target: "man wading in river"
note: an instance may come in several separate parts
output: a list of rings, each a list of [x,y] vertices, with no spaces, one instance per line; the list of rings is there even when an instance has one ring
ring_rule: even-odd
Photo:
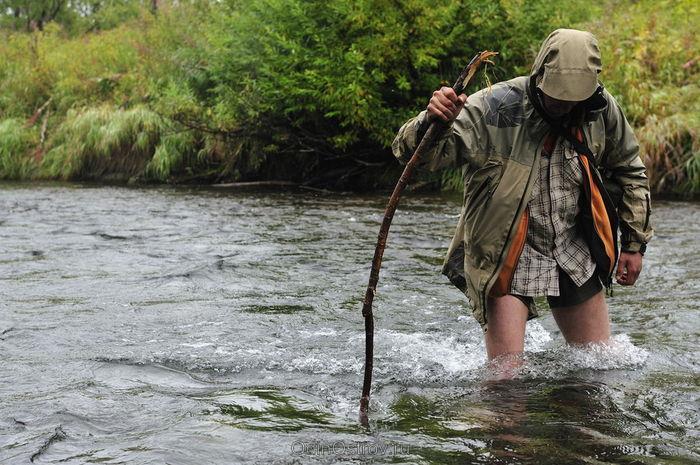
[[[603,287],[611,288],[617,260],[616,282],[628,286],[635,284],[642,267],[642,257],[653,231],[650,225],[650,200],[646,170],[639,156],[639,145],[617,101],[597,82],[602,63],[596,38],[588,32],[560,28],[549,35],[542,45],[530,74],[502,82],[467,97],[445,86],[434,93],[426,110],[404,124],[393,142],[393,154],[405,164],[432,120],[440,119],[449,127],[421,162],[431,170],[463,165],[464,202],[457,228],[441,270],[470,299],[473,314],[484,330],[488,360],[502,355],[523,353],[526,321],[538,315],[533,297],[546,296],[556,321],[568,344],[604,343],[610,339],[610,325]],[[617,238],[618,216],[622,250],[618,252]]]

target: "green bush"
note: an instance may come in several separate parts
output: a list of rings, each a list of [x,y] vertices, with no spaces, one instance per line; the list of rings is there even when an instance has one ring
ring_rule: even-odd
[[[433,90],[451,82],[477,50],[490,49],[501,53],[469,91],[487,84],[527,73],[543,38],[558,26],[591,30],[600,40],[604,61],[603,82],[620,101],[637,132],[653,186],[658,191],[700,192],[698,137],[700,47],[696,38],[699,8],[693,0],[627,2],[611,0],[599,5],[579,0],[487,0],[436,2],[425,0],[240,0],[189,2],[162,1],[158,14],[153,16],[143,0],[114,0],[87,14],[76,15],[70,2],[55,23],[45,24],[42,31],[20,32],[6,13],[0,22],[0,121],[9,136],[0,144],[13,147],[0,177],[141,177],[151,181],[285,179],[350,188],[387,187],[399,172],[388,148],[400,124],[424,108]],[[461,169],[422,176],[443,189],[461,189]],[[48,102],[49,117],[25,128],[22,123]],[[40,127],[46,122],[47,141],[38,148]],[[24,157],[17,156],[18,147],[24,147]]]
[[[308,144],[322,152],[360,150],[364,147],[387,148],[400,124],[425,106],[432,91],[442,84],[450,83],[477,50],[492,49],[500,51],[496,67],[489,72],[500,78],[514,77],[516,70],[529,66],[531,57],[544,36],[562,21],[549,1],[477,1],[440,4],[427,0],[407,0],[399,2],[331,0],[252,0],[247,2],[229,2],[229,10],[208,33],[211,51],[206,56],[207,82],[214,83],[202,102],[212,108],[224,127],[267,126],[292,133],[300,145]]]
[[[700,27],[700,5],[694,0],[662,1],[645,0],[636,2],[614,1],[604,17],[586,25],[598,35],[604,55],[603,79],[607,87],[618,99],[635,129],[640,142],[642,155],[649,172],[651,185],[654,190],[669,192],[675,191],[693,194],[700,193],[700,186],[696,168],[700,163],[700,44],[697,38],[697,31]]]

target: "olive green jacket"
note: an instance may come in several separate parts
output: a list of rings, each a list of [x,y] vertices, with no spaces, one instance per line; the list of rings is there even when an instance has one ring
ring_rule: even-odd
[[[529,87],[530,79],[538,79],[542,74],[546,58],[551,56],[551,42],[545,41],[530,76],[517,77],[472,94],[456,119],[418,165],[433,171],[450,167],[462,167],[464,185],[463,204],[456,230],[443,263],[442,271],[470,300],[474,317],[486,329],[486,299],[499,273],[521,217],[525,211],[537,171],[544,139],[550,128],[533,107]],[[618,197],[617,207],[620,223],[622,250],[636,252],[651,239],[652,233],[650,222],[650,201],[646,169],[639,156],[639,145],[619,105],[605,89],[600,94],[598,104],[581,110],[572,124],[582,129],[586,143],[594,155],[595,162],[612,197]],[[401,163],[407,163],[418,143],[418,133],[425,129],[426,110],[401,126],[392,146],[393,153]]]

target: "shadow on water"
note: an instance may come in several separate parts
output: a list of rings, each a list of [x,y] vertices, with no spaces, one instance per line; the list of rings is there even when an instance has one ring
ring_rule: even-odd
[[[410,450],[429,463],[536,463],[540,464],[603,463],[624,463],[629,464],[658,463],[658,457],[669,457],[672,464],[676,451],[659,440],[640,439],[640,422],[617,407],[613,392],[603,384],[569,378],[557,380],[511,380],[484,384],[476,392],[450,399],[430,397],[414,393],[407,393],[398,397],[390,406],[390,415],[377,423],[378,428],[404,432],[406,437],[425,436],[439,443],[439,447],[427,447],[411,443]],[[642,431],[648,435],[654,431]],[[677,463],[684,463],[679,457]]]
[[[282,314],[292,314],[302,312],[309,312],[313,311],[313,307],[308,305],[253,305],[242,309],[243,311],[253,313]]]
[[[319,427],[332,431],[338,431],[348,430],[331,424],[332,417],[330,413],[319,410],[312,404],[285,394],[277,389],[253,389],[233,392],[226,395],[227,401],[219,404],[214,396],[213,401],[218,404],[218,411],[204,411],[205,414],[214,415],[219,414],[215,421],[239,428],[262,431],[277,431],[290,432]]]

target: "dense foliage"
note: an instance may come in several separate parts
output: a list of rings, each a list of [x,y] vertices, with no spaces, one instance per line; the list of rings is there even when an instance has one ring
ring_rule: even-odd
[[[697,4],[689,0],[673,2],[608,2],[604,11],[590,8],[590,2],[529,0],[481,0],[436,4],[427,0],[242,0],[186,2],[105,0],[80,2],[0,0],[6,14],[0,16],[0,84],[0,178],[137,179],[157,181],[286,180],[345,188],[363,188],[392,185],[399,170],[387,149],[399,125],[424,107],[432,90],[450,82],[478,49],[499,50],[496,66],[488,68],[476,86],[526,73],[542,39],[556,27],[585,27],[598,35],[604,54],[604,83],[620,100],[638,131],[656,188],[700,192],[700,156],[698,152],[698,81]],[[30,6],[61,3],[53,21],[42,21],[40,28],[28,24],[28,15],[37,14]],[[460,186],[459,172],[446,172],[422,179],[449,188]]]
[[[143,8],[150,8],[152,13],[157,13],[159,0],[0,0],[0,12],[5,12],[0,17],[0,25],[14,30],[24,30],[28,32],[35,30],[43,30],[46,25],[52,22],[58,23],[65,32],[72,34],[79,34],[91,31],[113,27],[129,19],[138,17]]]
[[[615,2],[604,18],[591,23],[590,27],[598,33],[603,40],[604,54],[604,82],[619,100],[636,131],[653,185],[657,191],[700,192],[700,41],[697,34],[700,24],[700,3],[693,0],[663,0],[665,1]]]

